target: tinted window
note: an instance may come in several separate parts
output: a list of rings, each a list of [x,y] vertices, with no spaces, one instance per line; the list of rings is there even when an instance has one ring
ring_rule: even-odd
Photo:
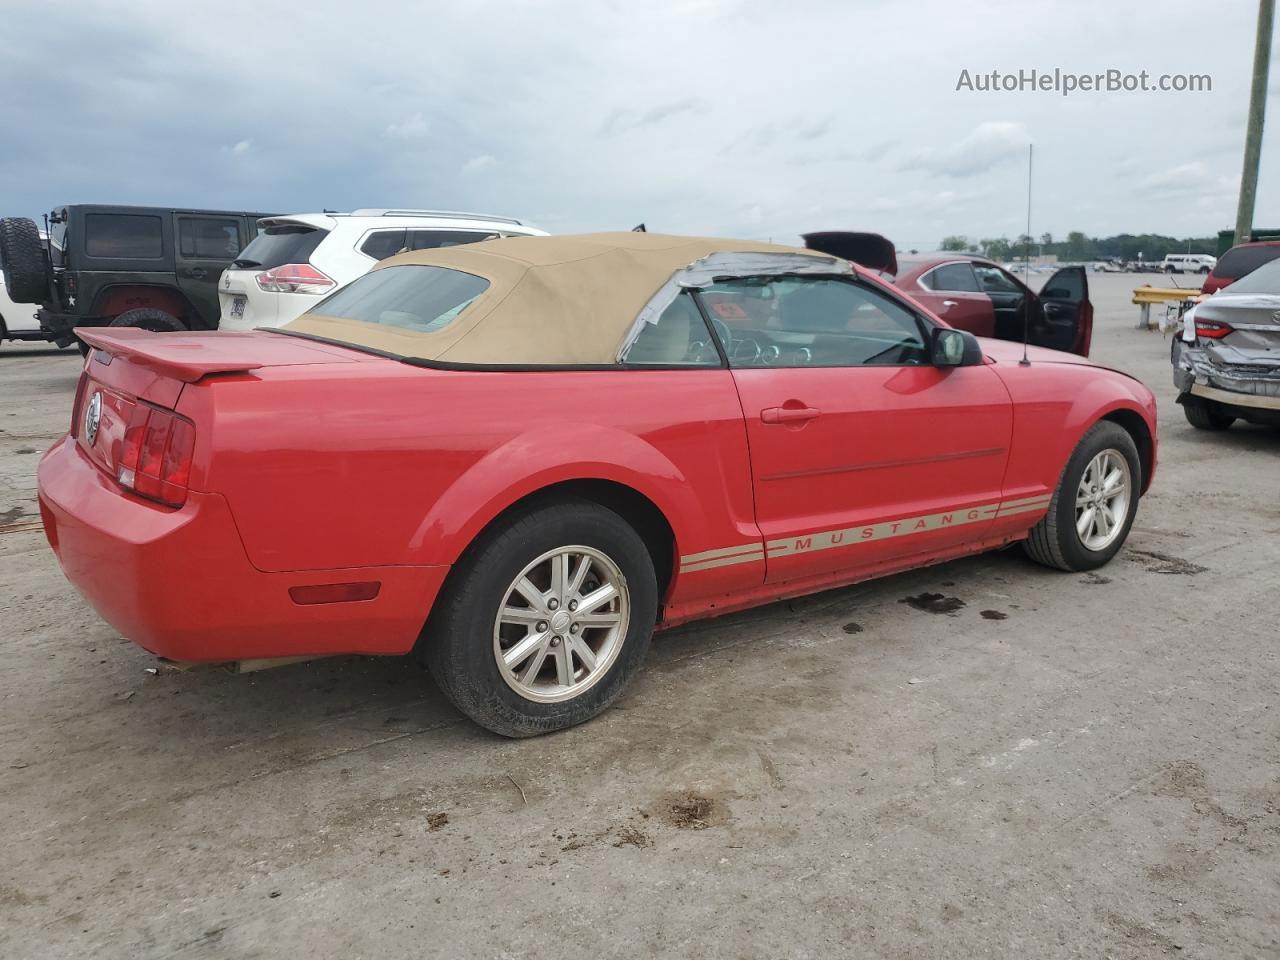
[[[498,238],[500,234],[493,232],[470,231],[422,230],[410,230],[410,250],[428,249],[460,245]]]
[[[922,278],[924,285],[931,290],[944,291],[977,292],[979,289],[971,265],[967,263],[953,263],[942,265],[936,268]]]
[[[656,322],[644,324],[623,358],[626,364],[663,365],[716,366],[720,364],[720,358],[702,317],[689,293],[683,292],[665,309]]]
[[[1270,246],[1242,247],[1234,248],[1225,253],[1218,261],[1213,271],[1218,277],[1235,280],[1243,277],[1262,265],[1280,257],[1280,244]]]
[[[1020,293],[1021,289],[1010,277],[1001,270],[993,266],[974,264],[973,269],[981,285],[983,290],[997,292]]]
[[[325,230],[298,224],[268,226],[239,254],[233,265],[248,268],[272,269],[286,264],[307,263],[311,254],[329,232]]]
[[[1082,268],[1073,268],[1060,271],[1051,276],[1039,294],[1046,299],[1066,300],[1081,302],[1086,298],[1084,272]]]
[[[382,260],[394,255],[406,248],[406,230],[398,230],[377,231],[369,235],[360,247],[361,252],[376,260]]]
[[[431,332],[441,329],[458,316],[471,302],[488,288],[489,280],[456,270],[424,265],[401,265],[373,271],[347,285],[316,305],[309,313],[409,329],[418,332]]]
[[[239,252],[240,246],[238,222],[234,219],[178,217],[179,245],[182,257],[227,260],[233,260]]]
[[[85,247],[87,255],[92,257],[118,259],[159,259],[163,257],[162,222],[159,216],[123,214],[91,214],[85,216]]]
[[[701,295],[708,305],[733,367],[787,367],[806,366],[909,365],[926,363],[928,356],[920,324],[911,311],[875,291],[851,281],[809,277],[772,277],[728,280],[715,283]]]
[[[1255,269],[1223,290],[1223,295],[1248,294],[1263,294],[1280,295],[1280,259],[1273,260]]]

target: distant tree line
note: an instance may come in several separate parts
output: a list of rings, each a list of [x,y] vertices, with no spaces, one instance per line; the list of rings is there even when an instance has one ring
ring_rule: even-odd
[[[1053,254],[1063,261],[1088,261],[1114,259],[1129,261],[1139,259],[1139,253],[1144,260],[1161,260],[1169,253],[1199,253],[1214,254],[1217,249],[1217,237],[1179,238],[1153,234],[1121,234],[1103,238],[1092,238],[1079,231],[1068,232],[1066,240],[1057,240],[1049,233],[1042,234],[1037,240],[1023,233],[1011,241],[1007,236],[974,240],[961,234],[943,237],[940,250],[981,254],[993,260],[1009,260]]]

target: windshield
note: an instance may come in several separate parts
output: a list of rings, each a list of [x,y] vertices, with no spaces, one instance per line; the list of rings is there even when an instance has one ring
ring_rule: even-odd
[[[1222,293],[1227,295],[1256,294],[1268,294],[1280,296],[1280,259],[1276,259],[1255,269],[1250,273],[1223,289]]]
[[[311,309],[307,314],[347,319],[402,328],[422,333],[438,331],[454,320],[477,297],[489,287],[488,279],[452,269],[423,265],[403,265],[390,267],[369,273],[337,291]]]
[[[246,246],[232,263],[232,268],[259,269],[269,270],[283,265],[307,263],[311,254],[328,233],[327,230],[302,224],[270,225]]]

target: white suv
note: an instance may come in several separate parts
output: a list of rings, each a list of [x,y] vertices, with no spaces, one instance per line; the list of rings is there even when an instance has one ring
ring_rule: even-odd
[[[238,330],[282,326],[299,316],[325,295],[363,275],[379,261],[402,251],[458,245],[499,237],[548,235],[543,231],[515,219],[466,213],[411,210],[361,209],[348,213],[300,214],[259,219],[259,233],[222,274],[219,282],[220,330]]]
[[[1206,274],[1210,273],[1216,263],[1216,258],[1209,255],[1199,254],[1169,254],[1163,259],[1162,268],[1166,273],[1197,273]]]

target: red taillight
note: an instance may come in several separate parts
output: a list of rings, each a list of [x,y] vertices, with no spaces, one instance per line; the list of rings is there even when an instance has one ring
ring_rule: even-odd
[[[74,398],[69,433],[73,438],[78,437],[81,425],[83,404],[87,386],[88,378],[87,372],[82,372],[79,379]]]
[[[141,496],[172,506],[180,506],[186,501],[194,443],[194,427],[191,422],[169,411],[149,406],[139,401],[134,407],[125,431],[117,468],[117,479],[121,486]]]
[[[1217,321],[1195,319],[1195,331],[1197,337],[1216,339],[1222,338],[1234,331],[1229,324]]]
[[[257,274],[255,279],[260,289],[267,292],[294,293],[317,295],[326,294],[336,286],[336,282],[309,264],[286,264]]]

